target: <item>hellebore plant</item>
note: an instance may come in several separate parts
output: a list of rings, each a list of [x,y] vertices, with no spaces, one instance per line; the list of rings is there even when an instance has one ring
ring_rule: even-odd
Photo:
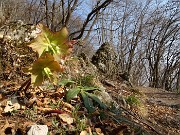
[[[38,24],[37,27],[38,31],[37,36],[35,39],[30,42],[28,46],[32,48],[32,50],[38,53],[38,59],[34,62],[30,68],[24,68],[24,71],[30,74],[31,74],[31,78],[28,80],[21,86],[19,90],[21,90],[25,87],[24,91],[25,90],[27,90],[30,85],[33,84],[34,86],[38,86],[42,84],[47,79],[54,83],[58,83],[57,82],[58,73],[62,73],[64,69],[63,68],[63,61],[66,60],[71,53],[72,51],[72,44],[76,42],[74,41],[69,41],[68,38],[68,32],[65,26],[60,31],[54,32],[50,31],[47,27],[41,24]],[[99,89],[94,87],[89,87],[77,86],[77,87],[70,90],[68,92],[66,96],[66,100],[69,101],[75,96],[78,95],[81,97],[83,101],[85,106],[89,112],[94,112],[96,108],[95,108],[94,104],[95,102],[102,108],[106,108],[106,106],[101,102],[97,96],[92,93],[92,91],[97,90]],[[56,112],[58,111],[56,110],[52,110]],[[69,82],[65,82],[63,83],[67,83]]]
[[[37,32],[37,36],[28,46],[32,48],[32,50],[38,53],[38,58],[32,65],[32,67],[28,68],[24,68],[24,71],[30,73],[31,75],[31,82],[34,86],[38,86],[42,84],[44,80],[48,79],[53,82],[56,82],[57,77],[57,73],[59,73],[63,72],[63,68],[62,61],[66,60],[67,56],[71,53],[73,41],[69,41],[68,38],[68,32],[65,26],[60,31],[54,32],[50,31],[47,27],[41,24],[39,24],[38,23],[37,28],[39,32],[38,34]]]

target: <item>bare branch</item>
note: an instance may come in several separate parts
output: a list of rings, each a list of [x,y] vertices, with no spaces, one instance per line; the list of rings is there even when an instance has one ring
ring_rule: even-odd
[[[83,36],[84,32],[85,29],[87,25],[96,15],[100,10],[107,7],[113,0],[107,0],[105,1],[100,5],[94,8],[88,15],[86,19],[83,24],[83,26],[79,32],[77,33],[81,33],[76,37],[72,39],[76,40],[79,39]],[[69,35],[73,37],[74,34],[78,32],[73,32],[75,33],[72,33]]]

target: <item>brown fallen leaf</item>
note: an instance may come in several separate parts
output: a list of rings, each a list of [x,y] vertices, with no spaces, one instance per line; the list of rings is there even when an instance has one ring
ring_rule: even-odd
[[[48,126],[48,127],[52,126],[52,122],[47,122],[44,124]]]
[[[25,129],[31,125],[34,125],[36,123],[29,121],[27,123],[26,121],[23,125],[24,130]]]
[[[80,135],[87,135],[88,134],[86,130],[82,131],[81,131]]]
[[[4,111],[5,113],[10,112],[14,111],[12,110],[25,109],[25,107],[19,104],[19,103],[16,97],[11,97],[13,98],[8,99],[6,103],[6,105],[4,109]]]
[[[15,124],[9,124],[8,120],[6,118],[4,126],[0,128],[0,134],[2,135],[6,135],[5,132],[5,131],[8,127],[12,128],[12,133],[14,130],[13,129],[15,126]]]
[[[92,133],[92,131],[90,127],[89,125],[88,130],[90,135],[94,135]]]
[[[97,134],[98,135],[104,135],[101,130],[100,128],[95,128],[95,130]]]
[[[74,118],[73,118],[68,114],[60,114],[59,116],[63,122],[65,122],[70,125],[71,124],[74,122]]]
[[[63,107],[65,107],[72,111],[74,108],[72,105],[66,102],[61,101],[63,102]]]
[[[123,135],[125,131],[128,131],[128,127],[126,125],[123,125],[119,126],[112,130],[111,134],[117,135],[115,134],[119,135]]]

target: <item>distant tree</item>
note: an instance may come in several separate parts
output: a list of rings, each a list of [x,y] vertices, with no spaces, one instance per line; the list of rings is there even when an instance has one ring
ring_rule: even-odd
[[[170,1],[166,3],[159,3],[154,0],[141,1],[127,0],[118,1],[114,0],[105,10],[101,15],[100,13],[97,21],[95,31],[98,38],[99,44],[101,44],[106,41],[110,42],[115,48],[118,56],[116,60],[117,66],[117,74],[120,72],[129,74],[130,81],[136,85],[148,85],[152,87],[157,87],[167,89],[167,90],[176,89],[179,87],[179,56],[180,58],[179,47],[179,20],[180,16],[179,7],[180,6],[178,1]]]
[[[146,28],[150,31],[146,34],[148,35],[147,42],[146,57],[148,61],[149,75],[149,85],[152,87],[157,87],[164,88],[168,90],[172,88],[172,83],[176,77],[177,68],[179,68],[180,61],[179,61],[178,57],[180,57],[180,54],[178,50],[178,37],[180,30],[180,26],[178,25],[179,17],[179,11],[173,9],[175,8],[171,7],[171,8],[160,9],[155,12],[154,11],[154,16],[150,19],[148,23],[152,25]]]
[[[94,24],[93,22],[96,18],[98,13],[104,10],[113,0],[108,0],[96,1],[92,9],[87,15],[83,21],[83,19],[76,19],[78,18],[82,18],[78,15],[73,14],[78,9],[76,8],[80,7],[83,1],[79,0],[8,0],[4,1],[0,0],[0,5],[2,5],[3,14],[6,18],[7,20],[11,21],[15,21],[19,19],[28,23],[31,23],[36,24],[40,22],[44,23],[50,28],[54,31],[58,30],[59,29],[63,26],[71,27],[71,24],[78,23],[79,20],[81,21],[79,28],[75,29],[71,28],[69,29],[72,29],[71,34],[72,38],[76,39],[80,39],[84,34],[85,31],[93,27],[91,27],[90,23]],[[84,9],[82,10],[86,10],[85,6]]]

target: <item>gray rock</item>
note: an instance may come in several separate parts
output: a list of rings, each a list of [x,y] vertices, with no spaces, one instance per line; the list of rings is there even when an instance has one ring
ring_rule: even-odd
[[[21,44],[25,42],[28,42],[36,37],[37,37],[37,30],[35,25],[29,24],[25,24],[20,20],[19,20],[15,22],[11,22],[2,26],[0,29],[0,39],[2,39],[6,41],[10,41],[9,42],[14,44],[16,43],[17,44]]]
[[[115,71],[116,62],[115,64],[116,58],[116,54],[114,49],[113,46],[112,46],[108,43],[104,43],[104,45],[103,43],[92,58],[92,62],[98,69],[98,70],[104,74],[109,75],[113,75]]]

